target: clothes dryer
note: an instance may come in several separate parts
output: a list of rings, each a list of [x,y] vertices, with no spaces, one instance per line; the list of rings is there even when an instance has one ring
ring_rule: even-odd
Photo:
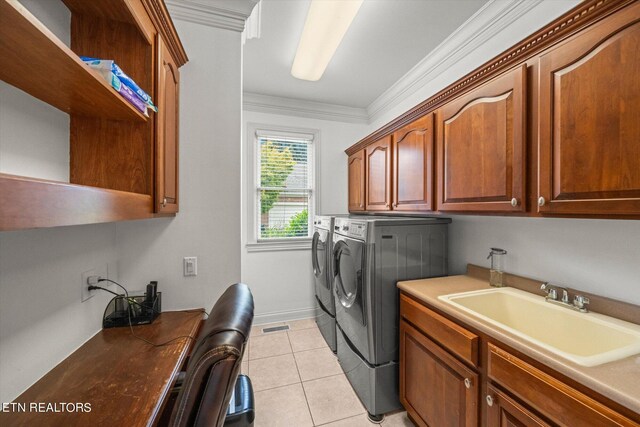
[[[398,392],[398,364],[399,292],[395,284],[399,281],[448,275],[447,248],[449,218],[373,217],[336,218],[333,225],[332,266],[331,270],[336,309],[338,359],[349,380],[372,418],[377,419],[380,415],[400,408]]]

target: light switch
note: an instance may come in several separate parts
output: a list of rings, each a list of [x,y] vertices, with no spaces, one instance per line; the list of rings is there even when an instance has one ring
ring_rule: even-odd
[[[183,271],[184,276],[197,276],[197,257],[184,257],[183,260]]]

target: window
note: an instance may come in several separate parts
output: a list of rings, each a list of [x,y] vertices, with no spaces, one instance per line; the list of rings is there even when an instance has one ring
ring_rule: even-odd
[[[254,135],[255,170],[254,183],[255,234],[257,242],[277,242],[309,239],[312,231],[311,222],[315,209],[314,172],[314,134],[271,130],[256,129]]]

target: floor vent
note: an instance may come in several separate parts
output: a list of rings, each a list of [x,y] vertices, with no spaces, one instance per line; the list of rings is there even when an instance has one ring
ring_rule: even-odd
[[[289,330],[289,326],[287,325],[283,325],[285,326],[280,326],[270,327],[262,329],[263,334],[264,333],[267,333],[279,331]]]

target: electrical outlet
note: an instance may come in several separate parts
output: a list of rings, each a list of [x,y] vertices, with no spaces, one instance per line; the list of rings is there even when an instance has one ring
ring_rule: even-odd
[[[95,290],[89,291],[88,287],[91,278],[91,284],[95,284],[100,286],[97,282],[97,277],[107,278],[107,265],[105,264],[100,266],[86,271],[81,274],[81,302],[84,302],[89,299],[93,297],[99,290]]]
[[[184,257],[183,260],[183,275],[186,276],[197,276],[197,257]]]

